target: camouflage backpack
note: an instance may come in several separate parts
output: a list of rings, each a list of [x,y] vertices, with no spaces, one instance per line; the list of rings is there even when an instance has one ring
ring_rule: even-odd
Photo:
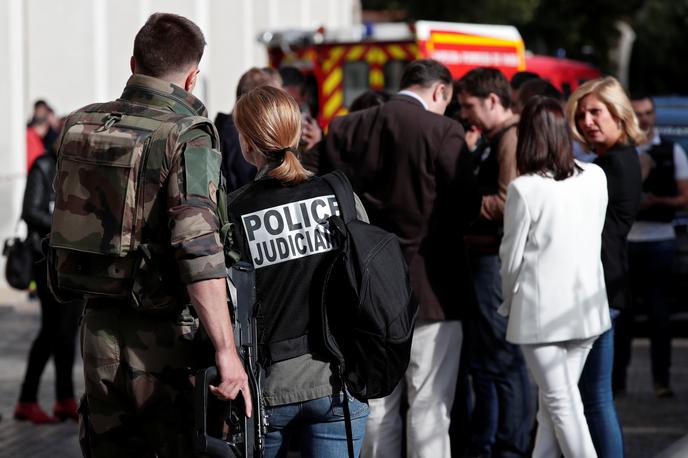
[[[164,195],[164,170],[169,168],[177,139],[192,128],[201,126],[217,142],[214,126],[204,117],[183,115],[160,109],[146,108],[119,100],[111,103],[90,105],[70,116],[64,128],[58,155],[58,172],[55,180],[56,200],[48,248],[49,284],[56,297],[63,301],[81,298],[109,298],[125,301],[144,312],[161,313],[179,310],[186,302],[186,296],[170,246]]]

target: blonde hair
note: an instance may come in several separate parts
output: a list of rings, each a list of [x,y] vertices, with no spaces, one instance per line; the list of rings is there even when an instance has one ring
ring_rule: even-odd
[[[566,105],[566,112],[570,129],[575,139],[592,150],[592,146],[587,142],[584,136],[579,130],[576,120],[576,114],[580,101],[585,97],[591,94],[595,95],[607,108],[613,118],[621,124],[622,136],[619,140],[625,143],[642,144],[645,140],[645,135],[641,130],[629,99],[624,89],[614,77],[606,76],[585,83],[576,89],[569,99]]]
[[[309,178],[312,174],[303,167],[297,156],[297,148],[301,133],[301,115],[297,104],[294,99],[283,90],[268,86],[261,86],[250,91],[237,100],[234,111],[234,118],[236,127],[250,147],[261,154],[269,162],[281,161],[280,165],[270,171],[268,175],[284,183],[291,184],[298,184]]]

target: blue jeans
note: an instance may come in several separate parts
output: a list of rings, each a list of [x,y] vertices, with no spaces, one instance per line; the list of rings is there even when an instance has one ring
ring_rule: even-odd
[[[612,368],[614,357],[614,324],[620,312],[615,309],[610,309],[612,328],[598,337],[589,354],[579,381],[579,389],[584,406],[584,411],[593,443],[599,458],[624,458],[622,429],[616,411],[612,391]]]
[[[531,393],[526,364],[519,347],[506,341],[506,331],[508,319],[498,314],[497,310],[502,302],[502,298],[499,257],[495,255],[474,255],[471,259],[475,288],[479,311],[479,318],[470,325],[469,335],[471,348],[471,371],[475,396],[475,403],[471,425],[472,434],[469,455],[485,455],[502,458],[527,456],[530,442],[534,406]]]
[[[267,409],[268,422],[264,458],[287,457],[289,438],[295,434],[299,442],[302,457],[319,457],[348,458],[348,450],[344,417],[343,394],[322,397],[314,400],[271,407]],[[359,455],[369,411],[368,405],[349,396],[349,400],[355,455]]]

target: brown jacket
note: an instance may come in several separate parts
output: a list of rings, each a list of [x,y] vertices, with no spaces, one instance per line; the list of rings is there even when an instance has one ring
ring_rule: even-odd
[[[398,235],[408,263],[413,287],[420,304],[420,320],[459,319],[475,300],[463,245],[462,228],[479,213],[480,199],[468,162],[462,128],[456,121],[425,110],[417,100],[405,95],[397,95],[384,105],[335,119],[330,125],[328,134],[319,148],[302,159],[305,165],[320,174],[339,169],[346,173],[365,207],[372,223]]]
[[[509,128],[502,136],[497,147],[497,161],[499,165],[498,190],[496,194],[483,196],[481,208],[480,217],[487,220],[499,221],[503,221],[504,209],[508,185],[518,176],[516,164],[517,128]],[[517,125],[520,119],[518,115],[513,115],[506,120],[501,127],[501,129],[511,126]]]

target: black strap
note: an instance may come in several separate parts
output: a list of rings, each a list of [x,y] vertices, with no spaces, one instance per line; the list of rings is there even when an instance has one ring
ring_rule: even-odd
[[[344,173],[338,170],[324,175],[322,177],[332,188],[334,190],[335,196],[340,207],[342,219],[347,223],[357,218],[353,191],[350,182]]]
[[[346,223],[356,219],[356,211],[353,190],[349,180],[343,172],[338,170],[321,176],[333,189],[341,211],[341,219]],[[343,397],[343,405],[347,444],[349,458],[355,458],[351,420],[348,396],[346,389],[345,379],[344,375],[340,371]]]
[[[344,414],[346,434],[347,440],[347,446],[349,458],[355,458],[354,446],[353,441],[353,436],[351,422],[351,418],[349,405],[348,394],[345,387],[343,375],[341,378],[342,382],[342,386]]]

